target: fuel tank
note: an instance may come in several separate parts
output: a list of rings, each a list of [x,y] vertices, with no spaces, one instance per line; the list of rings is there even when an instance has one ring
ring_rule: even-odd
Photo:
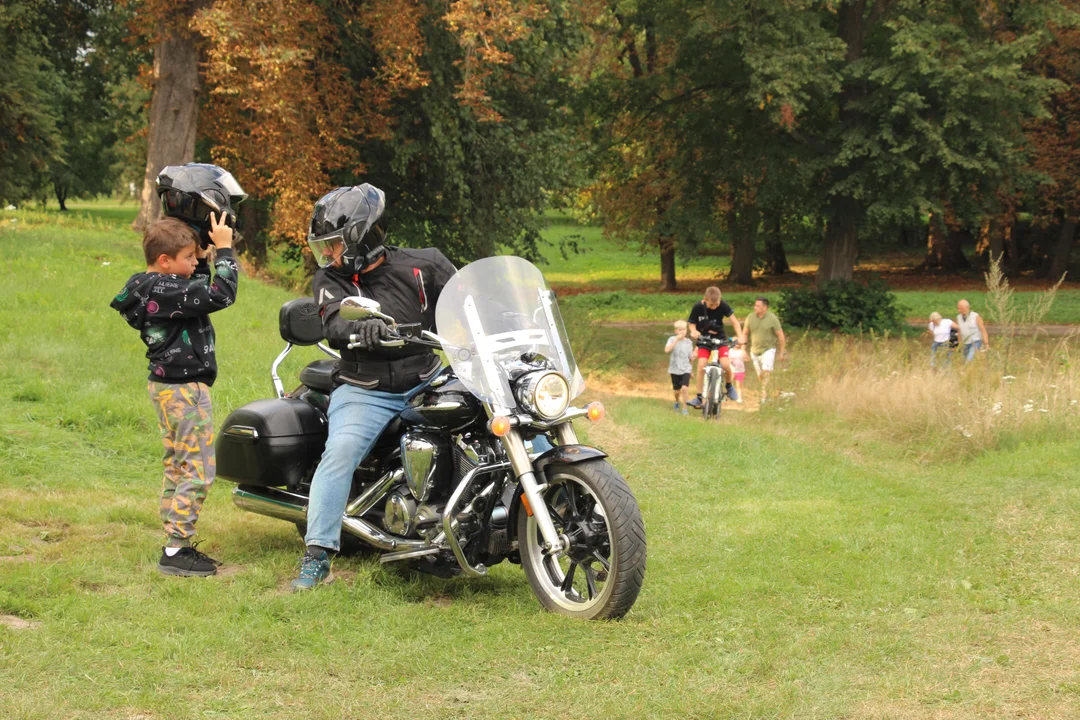
[[[407,425],[430,429],[451,430],[464,427],[483,415],[483,409],[478,399],[459,381],[454,379],[436,388],[430,388],[413,399],[411,405],[400,414],[401,421]]]

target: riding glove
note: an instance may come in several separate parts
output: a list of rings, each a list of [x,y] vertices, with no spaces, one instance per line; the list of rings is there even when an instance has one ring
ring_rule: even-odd
[[[379,340],[389,337],[389,327],[381,320],[373,318],[356,322],[356,332],[349,338],[357,349],[369,351],[379,347]]]

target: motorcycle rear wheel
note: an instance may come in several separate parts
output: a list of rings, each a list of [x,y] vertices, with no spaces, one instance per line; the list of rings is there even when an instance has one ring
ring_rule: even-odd
[[[544,498],[557,531],[570,540],[570,547],[561,555],[545,555],[542,550],[543,539],[535,519],[522,509],[518,522],[518,535],[521,564],[533,591],[544,608],[558,614],[584,619],[614,619],[624,616],[633,605],[642,587],[646,565],[646,543],[644,525],[637,502],[622,476],[603,459],[550,468]]]

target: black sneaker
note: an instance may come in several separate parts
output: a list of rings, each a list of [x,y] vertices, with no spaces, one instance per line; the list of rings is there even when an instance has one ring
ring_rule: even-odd
[[[220,562],[209,557],[192,546],[182,548],[173,556],[168,556],[163,548],[162,555],[158,565],[158,571],[166,575],[181,576],[193,576],[204,577],[216,574]]]

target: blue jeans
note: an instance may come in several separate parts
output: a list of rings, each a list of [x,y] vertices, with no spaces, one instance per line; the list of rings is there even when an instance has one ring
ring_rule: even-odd
[[[968,362],[972,361],[975,357],[977,351],[981,349],[983,343],[980,339],[964,345],[964,353],[965,361]]]
[[[936,356],[939,350],[942,346],[946,346],[946,355],[945,360],[941,364],[942,367],[948,367],[951,363],[951,356],[953,353],[953,349],[949,347],[948,341],[940,342],[932,342],[931,363],[930,361],[931,367],[936,367]]]
[[[307,519],[306,544],[335,550],[339,550],[342,519],[349,497],[354,471],[369,452],[385,428],[407,405],[410,399],[425,388],[428,383],[424,383],[403,394],[366,390],[345,384],[332,391],[328,412],[329,429],[327,442],[318,467],[312,480]]]

